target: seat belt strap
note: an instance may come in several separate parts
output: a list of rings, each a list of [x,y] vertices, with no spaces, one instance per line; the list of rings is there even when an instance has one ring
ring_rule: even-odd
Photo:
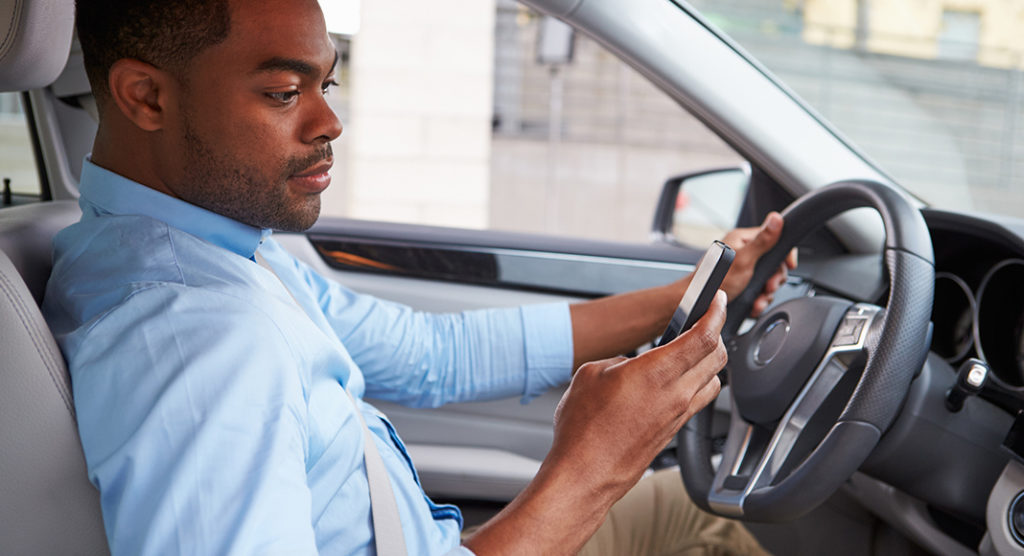
[[[366,424],[358,403],[348,390],[344,389],[352,403],[361,426],[364,438],[364,462],[367,475],[377,556],[407,556],[407,551],[398,508],[389,477],[371,432]],[[292,298],[293,302],[305,313],[301,305],[277,274],[258,251],[253,256],[257,263],[275,276]]]

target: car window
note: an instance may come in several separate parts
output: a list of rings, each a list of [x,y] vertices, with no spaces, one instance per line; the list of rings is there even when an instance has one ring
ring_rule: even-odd
[[[346,127],[337,143],[333,185],[324,196],[324,215],[480,229],[493,229],[634,242],[649,242],[651,222],[662,185],[671,176],[715,168],[744,166],[744,161],[719,138],[640,75],[595,42],[516,3],[507,0],[462,5],[459,19],[426,7],[394,13],[386,3],[361,2],[361,26],[337,37],[343,51],[343,85],[333,99]],[[678,221],[706,225],[707,219],[682,219]],[[681,231],[681,238],[705,238]]]
[[[9,201],[20,203],[38,199],[41,191],[35,158],[25,116],[21,106],[20,93],[0,93],[0,192],[9,186],[12,195]],[[8,200],[5,195],[0,200],[0,205],[6,204]]]
[[[711,24],[739,43],[900,184],[921,199],[940,208],[986,211],[1012,215],[1024,215],[1024,116],[1021,109],[1024,102],[1024,43],[1019,32],[1024,16],[1015,4],[991,0],[959,2],[873,2],[849,0],[695,0],[691,2]]]

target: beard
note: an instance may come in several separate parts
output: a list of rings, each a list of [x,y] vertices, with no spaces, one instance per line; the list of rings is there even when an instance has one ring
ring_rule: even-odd
[[[182,181],[174,190],[187,202],[251,226],[289,232],[303,232],[315,223],[320,213],[321,201],[319,194],[291,194],[287,184],[288,178],[332,156],[331,144],[326,143],[307,156],[280,159],[268,167],[280,169],[273,175],[267,176],[257,168],[212,149],[209,143],[201,139],[186,119],[184,123],[184,138],[186,146],[186,157]]]

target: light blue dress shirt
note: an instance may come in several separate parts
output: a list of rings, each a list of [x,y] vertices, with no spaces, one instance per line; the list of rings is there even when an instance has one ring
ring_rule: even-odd
[[[373,537],[361,429],[344,387],[350,390],[372,433],[392,482],[410,554],[469,553],[458,545],[462,514],[454,507],[434,504],[423,492],[408,454],[389,422],[363,396],[422,406],[519,395],[528,398],[569,379],[572,356],[571,324],[566,304],[434,315],[351,291],[319,275],[281,249],[270,234],[162,194],[85,161],[81,181],[82,220],[55,237],[55,264],[43,310],[69,364],[80,432],[91,481],[99,488],[106,531],[113,554],[373,554]],[[281,279],[251,259],[258,249]]]

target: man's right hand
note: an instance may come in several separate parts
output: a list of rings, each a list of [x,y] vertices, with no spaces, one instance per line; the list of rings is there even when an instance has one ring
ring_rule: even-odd
[[[720,291],[706,313],[693,328],[668,344],[630,359],[620,357],[584,364],[575,375],[556,412],[554,443],[535,480],[500,514],[471,537],[466,545],[478,554],[524,553],[537,554],[575,553],[598,528],[609,508],[639,480],[649,464],[690,417],[714,400],[721,388],[717,375],[728,359],[720,333],[725,321],[726,295]]]

